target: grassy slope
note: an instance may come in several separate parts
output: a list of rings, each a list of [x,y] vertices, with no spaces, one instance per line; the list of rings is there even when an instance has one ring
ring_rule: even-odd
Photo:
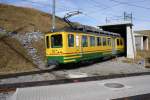
[[[50,30],[51,23],[51,16],[45,13],[34,9],[28,8],[17,7],[9,5],[0,4],[0,26],[8,31],[17,31],[18,33],[23,35],[22,33],[35,31],[39,30],[43,32],[46,32]],[[27,55],[26,51],[20,43],[16,40],[10,37],[2,37],[4,38],[0,38],[0,74],[4,73],[26,71],[35,69],[36,66],[32,64],[32,60]],[[38,49],[38,53],[42,56],[43,60],[44,60],[45,55],[44,48],[44,40],[41,40],[32,44]],[[55,25],[59,28],[66,26],[66,23],[61,20],[60,18],[56,18],[57,24]]]

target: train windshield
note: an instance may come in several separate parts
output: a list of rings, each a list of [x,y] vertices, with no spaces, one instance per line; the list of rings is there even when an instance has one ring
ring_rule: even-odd
[[[56,34],[58,35],[52,35],[51,38],[51,48],[61,48],[62,46],[62,35],[60,34]]]

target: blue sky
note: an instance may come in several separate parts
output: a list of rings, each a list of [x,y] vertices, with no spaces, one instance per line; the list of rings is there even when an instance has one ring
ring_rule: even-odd
[[[145,30],[150,29],[150,0],[56,0],[56,15],[60,17],[62,17],[68,12],[78,10],[82,12],[83,12],[83,14],[76,16],[73,17],[69,20],[79,22],[83,24],[94,26],[102,25],[105,24],[106,17],[112,22],[117,20],[118,19],[123,18],[120,16],[123,16],[123,12],[131,13],[132,11],[133,17],[134,30]],[[0,2],[5,3],[11,4],[15,5],[20,6],[35,8],[41,10],[45,12],[51,13],[52,0],[0,0]]]

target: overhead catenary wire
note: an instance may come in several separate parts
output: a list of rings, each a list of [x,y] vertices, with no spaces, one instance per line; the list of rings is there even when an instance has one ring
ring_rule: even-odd
[[[105,10],[112,9],[110,8],[116,7],[120,5],[125,5],[133,7],[137,7],[142,9],[146,9],[149,10],[150,8],[148,7],[143,6],[135,4],[132,3],[134,3],[146,1],[149,1],[147,0],[142,0],[126,2],[115,0],[108,0],[113,2],[117,3],[111,6],[107,6],[106,4],[104,5],[98,1],[94,0],[95,1],[91,0],[87,0],[87,1],[91,1],[90,3],[88,2],[90,5],[93,5],[93,7],[90,8],[91,9],[94,11],[88,11],[82,7],[78,8],[72,7],[69,6],[69,7],[66,5],[62,5],[62,4],[56,7],[56,9],[62,12],[66,12],[70,11],[77,10],[81,9],[84,15],[94,20],[94,21],[98,21],[99,19],[93,14],[97,13],[101,13],[98,15],[102,14],[100,15],[106,15],[106,14],[111,17],[107,17],[109,18],[112,17],[110,18],[115,19],[120,18],[116,16],[116,14],[106,12]],[[19,0],[22,1],[30,3],[35,4],[35,6],[42,6],[42,8],[45,7],[49,7],[49,8],[53,5],[39,2],[37,2],[29,0]],[[149,21],[141,17],[139,18],[133,18],[133,20],[140,21],[144,21],[146,22]],[[105,8],[101,7],[100,4],[101,4],[107,8]],[[98,5],[95,7],[94,7],[96,4]],[[113,18],[114,17],[116,18]]]
[[[93,0],[87,0],[87,1],[90,1],[90,3],[88,4],[93,5],[92,9],[95,9],[93,11],[84,11],[85,10],[80,8],[82,10],[82,12],[85,12],[87,16],[88,15],[89,16],[90,15],[90,17],[93,17],[94,18],[93,14],[98,14],[98,15],[111,15],[111,16],[118,16],[112,13],[104,12],[106,10],[113,8],[113,7],[119,6],[120,4],[115,4],[109,7],[109,6],[106,7],[105,8],[101,8],[101,5],[98,6],[98,5],[95,7],[95,4],[98,4],[99,2],[96,1],[95,0],[93,1]],[[92,4],[94,2],[95,4]],[[95,2],[94,1],[95,1]],[[106,5],[105,5],[106,6]],[[94,8],[93,8],[94,7]],[[99,13],[99,14],[98,13]],[[119,15],[118,15],[119,16]]]
[[[150,9],[150,8],[147,7],[144,7],[144,6],[139,6],[139,5],[131,4],[127,2],[120,2],[121,1],[111,0],[117,2],[117,4],[114,5],[114,8],[116,6],[122,5],[125,4],[129,6],[134,6],[139,8],[143,8],[143,9]],[[139,0],[139,1],[134,1],[130,3],[137,3],[137,2],[142,2],[147,0]],[[111,19],[113,19],[113,20],[119,20],[119,18],[117,16],[113,15],[113,17],[117,17],[117,18],[111,18]],[[103,11],[112,8],[113,6],[112,7],[104,8],[104,9],[102,9]],[[137,18],[133,20],[139,20]],[[112,14],[108,14],[108,15],[112,15]],[[147,21],[147,20],[143,20],[143,21]],[[90,1],[93,1],[93,0],[90,0]],[[92,13],[95,13],[95,12],[92,12]],[[120,15],[119,17],[121,17]],[[97,3],[97,2],[96,3]],[[97,12],[97,11],[96,11]],[[110,18],[110,17],[109,17]],[[123,19],[123,18],[122,19]]]
[[[121,4],[115,4],[110,6],[104,5],[107,6],[103,8],[101,7],[103,4],[102,5],[98,4],[100,2],[98,2],[94,0],[95,1],[91,0],[87,0],[91,2],[89,4],[94,6],[91,8],[95,10],[91,11],[88,12],[91,14],[98,13],[99,12],[103,12],[103,14],[106,13],[102,11],[104,11],[112,8],[120,5]],[[95,6],[96,3],[97,6]],[[98,7],[98,10],[95,9],[97,9]],[[94,4],[92,4],[92,3],[93,3]]]
[[[123,2],[115,0],[109,0],[120,4],[123,4],[129,6],[140,8],[150,10],[150,8],[148,7],[138,5],[126,2]]]
[[[94,17],[92,16],[93,13],[98,12],[96,9],[95,12],[91,12],[91,14],[87,14],[90,13],[90,12],[84,12],[83,15],[87,16],[87,17],[92,18],[93,20],[95,20],[95,21],[100,21]],[[57,9],[62,9],[65,10],[67,12],[67,11],[71,11],[71,9],[77,9],[77,8],[73,8],[72,6],[70,10],[70,7],[68,8],[64,6],[59,6],[59,7],[57,6]],[[101,9],[101,11],[104,11],[104,10],[111,9],[112,8],[120,5],[120,3],[117,4],[115,4],[109,7],[106,7],[106,8],[101,8],[100,6],[99,9]],[[51,4],[44,4],[42,3],[42,4],[28,0],[24,0],[24,1],[28,1],[28,2],[35,3],[39,4],[44,6],[53,6]],[[119,20],[118,16],[115,15],[110,13],[108,13],[108,15],[112,15],[112,17],[116,17],[116,18],[111,18],[111,19]],[[141,2],[145,0],[141,0],[136,2]],[[124,2],[124,3],[130,4],[130,3]],[[95,0],[94,1],[95,3],[98,3],[98,2],[95,2]],[[83,10],[82,8],[78,8]],[[138,20],[138,19],[134,19],[134,20]],[[93,0],[90,0],[90,1],[93,1]],[[116,0],[113,0],[113,1],[116,1]],[[135,2],[132,2],[132,3],[135,3]],[[121,16],[119,16],[120,18]],[[104,13],[101,13],[104,14]],[[133,4],[132,4],[133,5]],[[97,6],[98,7],[98,6]],[[83,11],[82,12],[83,12]],[[110,18],[110,17],[109,18]],[[145,21],[145,20],[144,20]]]
[[[145,22],[148,22],[149,24],[150,20],[146,19],[138,18],[137,17],[133,17],[133,20]]]
[[[94,20],[96,21],[94,22],[99,22],[101,20],[96,19],[96,18],[85,13],[82,13],[83,15],[93,19]]]
[[[50,9],[52,6],[52,4],[47,4],[33,1],[29,0],[19,0],[27,3],[35,4],[33,5],[36,6],[42,6],[44,9],[44,7],[48,7]],[[70,11],[70,10],[60,6],[57,6],[57,7],[56,11],[57,9],[60,10]],[[9,0],[10,4],[11,3],[14,1],[10,2],[12,0]]]
[[[46,7],[50,8],[52,5],[53,4],[49,4],[41,3],[37,2],[28,0],[21,0],[21,1],[29,3],[35,4],[35,6],[39,5],[38,6]],[[58,11],[59,10],[62,10],[66,12],[71,11],[72,11],[72,9],[78,9],[78,8],[73,8],[72,6],[70,10],[70,6],[69,8],[61,5],[62,6],[57,6]],[[86,15],[84,15],[92,18],[95,20],[96,19],[97,22],[97,19],[95,18],[91,15],[89,13],[91,12],[86,12]],[[103,8],[103,9],[107,9],[105,8]],[[97,11],[98,10],[94,11],[97,12]],[[82,8],[79,8],[79,10],[80,9]],[[108,6],[107,8],[108,9]],[[49,9],[49,10],[50,10],[51,9]],[[82,9],[82,10],[83,10],[84,9]],[[84,12],[85,12],[85,11],[84,10]],[[93,13],[93,12],[92,11],[92,13]],[[102,9],[102,8],[101,8],[101,9]]]

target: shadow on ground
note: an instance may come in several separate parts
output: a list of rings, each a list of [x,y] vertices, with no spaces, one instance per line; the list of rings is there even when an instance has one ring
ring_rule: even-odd
[[[114,57],[108,57],[106,58],[101,58],[90,61],[85,61],[77,63],[75,63],[63,64],[55,67],[52,69],[56,71],[65,70],[69,70],[76,69],[84,67],[88,67],[95,64],[103,62],[114,59]]]

